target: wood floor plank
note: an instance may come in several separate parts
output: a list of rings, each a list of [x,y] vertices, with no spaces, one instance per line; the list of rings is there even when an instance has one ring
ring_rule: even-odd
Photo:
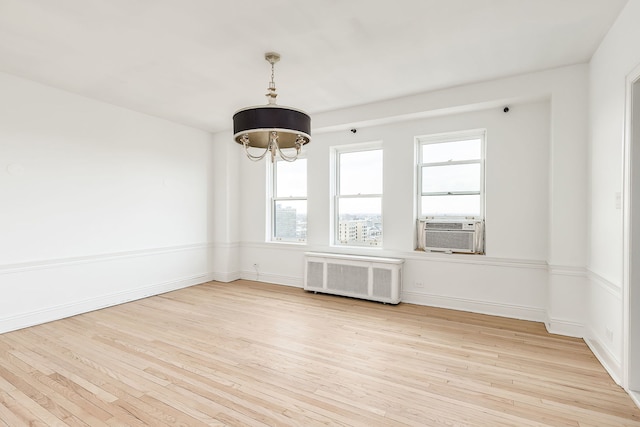
[[[491,426],[640,427],[640,411],[622,389],[614,383],[582,340],[548,334],[541,323],[516,320],[406,304],[394,306],[334,296],[308,293],[300,289],[239,280],[228,284],[213,282],[33,327],[0,335],[0,426],[40,425],[223,426]]]

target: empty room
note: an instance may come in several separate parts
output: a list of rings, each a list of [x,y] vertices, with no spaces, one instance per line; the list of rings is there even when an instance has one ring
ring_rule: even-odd
[[[396,2],[344,1],[0,0],[0,426],[640,426],[640,183],[640,0],[400,0]]]

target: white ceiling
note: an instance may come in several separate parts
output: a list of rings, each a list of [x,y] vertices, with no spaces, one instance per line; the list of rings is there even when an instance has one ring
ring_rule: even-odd
[[[270,76],[270,66],[264,59],[264,52],[273,50],[283,55],[274,72],[279,104],[301,108],[312,114],[451,86],[588,61],[628,0],[269,0],[0,0],[0,70],[99,100],[214,132],[231,128],[231,116],[238,108],[267,103],[264,97]]]

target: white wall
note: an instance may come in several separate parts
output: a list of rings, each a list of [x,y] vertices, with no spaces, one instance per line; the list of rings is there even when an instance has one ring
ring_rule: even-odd
[[[240,194],[239,179],[239,164],[241,159],[238,155],[238,146],[232,143],[233,139],[231,132],[223,132],[213,136],[212,177],[210,181],[210,197],[208,241],[210,242],[209,265],[212,279],[225,282],[229,282],[237,279],[241,276],[238,269],[241,225],[239,221],[239,209],[238,194]]]
[[[486,221],[487,233],[486,252],[489,257],[520,259],[541,261],[546,259],[547,247],[548,175],[549,141],[549,101],[545,100],[533,103],[511,104],[509,113],[505,114],[501,107],[384,125],[361,128],[354,134],[348,130],[324,133],[315,136],[309,148],[308,165],[310,178],[308,188],[310,209],[315,213],[309,220],[309,245],[324,250],[330,250],[330,190],[329,181],[330,147],[341,145],[382,140],[384,153],[384,196],[383,201],[384,249],[388,251],[413,251],[415,244],[415,137],[419,136],[481,128],[487,130],[486,161]],[[521,224],[536,224],[528,229]],[[369,253],[377,253],[374,248]]]
[[[590,297],[588,320],[589,342],[617,381],[621,381],[623,354],[623,212],[621,208],[627,201],[616,207],[616,194],[623,195],[623,152],[625,121],[626,76],[640,64],[640,25],[640,0],[630,0],[594,55],[590,64],[589,100],[590,110],[589,130],[590,134],[590,182],[589,217],[590,247],[588,265],[590,272]]]
[[[313,141],[308,147],[309,198],[308,203],[308,245],[265,243],[266,164],[240,159],[240,275],[246,278],[300,286],[303,281],[303,252],[311,250],[400,257],[405,259],[403,296],[406,301],[543,321],[551,331],[581,336],[585,309],[582,302],[586,293],[586,169],[587,66],[581,65],[460,87],[315,115],[313,119]],[[414,251],[415,225],[414,136],[475,128],[487,128],[487,256],[475,256],[431,254]],[[384,250],[330,247],[330,203],[329,146],[380,140],[384,143]],[[508,115],[501,111],[506,103],[512,107]],[[415,288],[415,282],[423,282],[424,288]],[[359,130],[355,135],[348,130],[353,126]],[[261,266],[257,272],[252,264]]]
[[[204,281],[209,273],[207,261],[212,175],[211,136],[203,132],[88,99],[5,74],[0,74],[0,292],[0,332]]]
[[[586,218],[578,190],[563,198],[571,183],[584,182],[586,166],[579,157],[565,155],[584,144],[586,105],[578,95],[586,89],[586,66],[582,65],[492,81],[314,115],[314,141],[309,147],[309,241],[307,245],[265,243],[266,164],[249,162],[227,132],[215,136],[9,76],[0,75],[3,96],[0,137],[2,151],[1,194],[0,291],[9,296],[0,300],[0,330],[8,330],[212,279],[230,281],[240,277],[297,286],[302,286],[304,252],[311,250],[395,256],[406,259],[404,301],[545,321],[549,330],[576,335],[582,321],[582,306],[574,307],[584,280],[584,231],[579,228]],[[429,254],[414,251],[415,226],[414,191],[414,136],[476,128],[487,128],[487,256]],[[333,145],[382,139],[385,149],[384,250],[331,248],[329,232],[329,147]],[[501,111],[505,104],[512,106],[509,115]],[[347,130],[357,126],[356,136]]]

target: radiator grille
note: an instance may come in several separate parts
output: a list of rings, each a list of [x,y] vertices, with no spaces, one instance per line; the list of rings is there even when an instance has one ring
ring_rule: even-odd
[[[310,286],[317,288],[323,288],[323,268],[324,264],[319,262],[308,262],[307,267],[307,280]]]
[[[397,304],[400,300],[402,265],[404,261],[400,259],[362,256],[315,253],[306,253],[305,281],[304,286],[305,290],[335,294]]]
[[[368,268],[362,267],[329,263],[327,266],[327,285],[328,289],[332,289],[341,290],[350,293],[365,295],[368,293]]]
[[[391,286],[388,285],[392,282],[391,271],[392,270],[376,268],[373,268],[373,295],[386,298],[391,298]]]

